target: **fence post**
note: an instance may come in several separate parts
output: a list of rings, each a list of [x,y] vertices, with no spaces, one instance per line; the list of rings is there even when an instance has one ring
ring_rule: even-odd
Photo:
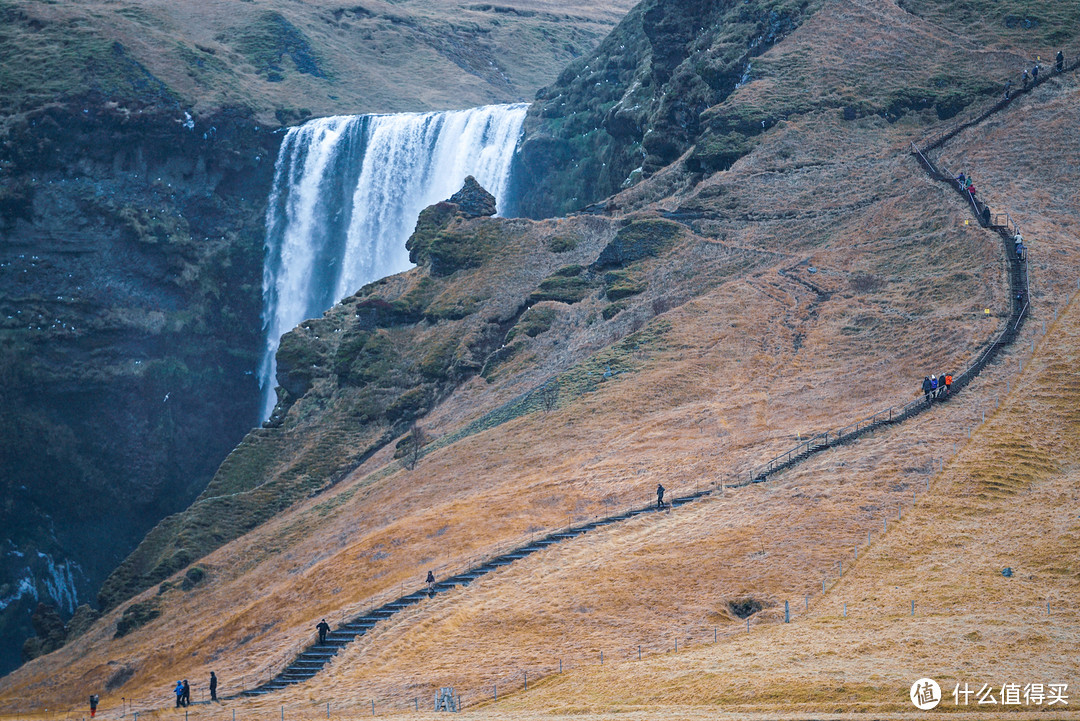
[[[845,619],[847,615],[846,602],[843,605],[843,617],[845,617]]]
[[[914,616],[915,608],[915,602],[913,599],[911,602],[911,615]]]
[[[746,620],[747,624],[747,632],[751,631],[750,630],[750,621],[749,616]]]
[[[604,662],[603,657],[603,652],[601,649],[600,654],[600,665],[603,665]]]
[[[805,597],[805,611],[809,612],[808,611],[809,601],[809,596],[808,593]]]
[[[331,718],[330,717],[330,713],[329,708],[330,705],[329,702],[327,702],[326,707],[326,711],[327,719]]]
[[[493,696],[495,701],[497,701],[497,684],[493,684]]]
[[[528,691],[527,690],[527,672],[523,671],[524,685],[524,690]]]
[[[641,658],[641,647],[642,646],[638,645],[638,659],[640,662]]]
[[[790,612],[789,603],[786,599],[785,604],[785,623],[790,623]]]
[[[823,596],[826,592],[826,581],[823,577],[822,586],[822,590]]]

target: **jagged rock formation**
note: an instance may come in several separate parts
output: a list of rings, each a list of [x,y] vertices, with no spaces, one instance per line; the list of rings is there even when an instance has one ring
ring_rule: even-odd
[[[699,3],[646,0],[630,13],[592,55],[568,66],[555,83],[539,91],[528,118],[514,179],[520,184],[518,212],[531,217],[545,217],[575,210],[606,197],[673,162],[710,126],[704,114],[749,78],[751,61],[793,30],[814,7],[808,2],[720,0]],[[713,169],[721,169],[741,154],[718,153],[712,162]]]
[[[485,217],[494,215],[496,211],[496,199],[478,183],[474,177],[470,175],[465,178],[463,187],[451,196],[449,202],[458,206],[460,212],[469,217]]]

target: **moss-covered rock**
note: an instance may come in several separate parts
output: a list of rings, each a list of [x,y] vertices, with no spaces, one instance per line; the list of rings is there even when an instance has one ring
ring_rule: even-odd
[[[557,271],[541,282],[536,290],[529,294],[528,303],[533,304],[543,301],[554,301],[572,304],[581,301],[593,290],[594,284],[588,276],[579,272],[568,276]],[[571,268],[580,268],[580,266],[571,266]]]
[[[672,247],[683,231],[682,226],[674,222],[661,219],[646,219],[634,221],[620,229],[613,240],[603,249],[593,265],[596,270],[625,265],[649,257],[654,257]]]
[[[605,294],[609,300],[616,301],[643,292],[648,285],[638,270],[620,269],[620,270],[610,271],[604,274]]]
[[[509,332],[506,339],[508,343],[519,335],[534,337],[550,329],[557,316],[556,310],[551,307],[542,306],[531,308],[523,314],[517,323]]]
[[[436,392],[434,385],[425,384],[412,389],[399,396],[386,410],[386,417],[395,423],[400,422],[411,422],[427,412],[435,402]]]

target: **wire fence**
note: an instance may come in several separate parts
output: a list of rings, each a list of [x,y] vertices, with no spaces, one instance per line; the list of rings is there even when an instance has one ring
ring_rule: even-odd
[[[1002,88],[1008,88],[999,99],[974,110],[967,119],[936,135],[925,138],[918,144],[927,152],[937,149],[961,132],[982,122],[994,113],[1006,107],[1017,98],[1033,90],[1040,85],[1066,72],[1071,72],[1080,67],[1080,53],[1074,50],[1067,54],[1074,59],[1069,63],[1063,63],[1062,70],[1057,70],[1056,65],[1045,68],[1046,72],[1040,72],[1039,77],[1023,83],[1023,74],[1004,79]],[[1015,78],[1016,84],[1012,84]]]

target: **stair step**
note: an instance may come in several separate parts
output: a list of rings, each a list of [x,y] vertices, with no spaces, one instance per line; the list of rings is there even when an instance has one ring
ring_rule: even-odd
[[[332,650],[324,650],[326,649],[303,651],[298,657],[298,659],[309,660],[324,659],[328,659],[336,655],[337,649],[336,648]]]

